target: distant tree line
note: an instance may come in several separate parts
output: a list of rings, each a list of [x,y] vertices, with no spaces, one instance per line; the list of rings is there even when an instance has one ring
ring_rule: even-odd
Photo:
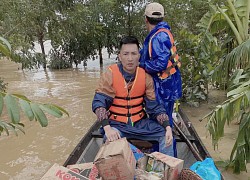
[[[30,68],[40,66],[46,68],[47,64],[44,46],[45,40],[51,40],[53,50],[50,55],[50,66],[53,68],[67,68],[71,67],[73,62],[77,65],[83,61],[85,61],[92,56],[99,55],[100,66],[103,64],[102,49],[107,48],[109,54],[115,53],[120,37],[124,35],[135,35],[143,42],[146,35],[146,31],[144,23],[144,11],[145,5],[150,1],[144,0],[74,0],[10,0],[2,0],[0,6],[1,33],[3,37],[9,40],[12,45],[14,50],[18,50],[19,56],[15,56],[14,60],[23,64],[23,68]],[[198,29],[195,25],[208,9],[208,2],[198,1],[191,2],[187,0],[181,1],[169,0],[167,1],[158,1],[165,6],[166,12],[166,20],[170,24],[178,40],[178,32],[182,29],[187,29],[192,32],[198,33]],[[41,53],[37,54],[32,53],[35,42],[39,44],[41,48]],[[193,11],[198,8],[200,11]]]

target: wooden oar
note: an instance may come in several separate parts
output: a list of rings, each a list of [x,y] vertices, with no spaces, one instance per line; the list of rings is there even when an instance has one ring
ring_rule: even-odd
[[[174,120],[173,118],[173,122],[176,129],[179,133],[181,137],[186,143],[190,149],[193,153],[196,159],[200,161],[203,161],[203,159],[199,153],[198,153],[196,149],[193,145],[191,141],[190,141],[184,133],[178,126]]]

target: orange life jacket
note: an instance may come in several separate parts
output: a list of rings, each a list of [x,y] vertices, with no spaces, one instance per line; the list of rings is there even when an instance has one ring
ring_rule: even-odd
[[[181,62],[180,64],[178,53],[177,55],[177,50],[175,45],[173,36],[170,30],[164,28],[160,28],[156,33],[151,36],[149,43],[149,54],[150,60],[152,57],[152,40],[154,36],[160,32],[165,32],[169,35],[172,46],[170,50],[172,55],[171,56],[168,61],[168,63],[167,68],[162,72],[157,74],[160,79],[164,79],[173,74],[176,72],[175,66],[180,67],[181,67]]]
[[[114,64],[116,65],[112,65],[108,68],[112,71],[113,79],[113,87],[116,91],[116,94],[113,103],[109,109],[110,113],[110,117],[109,118],[113,120],[125,123],[128,123],[128,119],[130,118],[133,126],[133,123],[142,119],[145,114],[144,110],[143,109],[143,97],[145,93],[146,87],[145,77],[146,77],[145,71],[141,68],[137,67],[136,74],[133,84],[130,90],[128,90],[126,81],[125,80],[119,69],[118,65]]]

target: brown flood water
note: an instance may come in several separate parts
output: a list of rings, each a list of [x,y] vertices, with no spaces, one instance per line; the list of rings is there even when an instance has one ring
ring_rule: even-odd
[[[185,104],[181,106],[192,123],[196,130],[203,143],[214,160],[215,161],[224,161],[229,159],[236,138],[238,133],[239,126],[236,122],[232,122],[229,126],[225,126],[224,136],[219,142],[219,144],[218,149],[214,149],[211,139],[205,126],[207,121],[205,120],[204,120],[200,122],[199,120],[203,118],[206,115],[213,109],[218,105],[222,103],[226,98],[225,92],[216,90],[217,89],[210,89],[209,91],[209,95],[208,102],[205,102],[201,103],[199,108],[191,107]],[[219,168],[222,173],[225,180],[250,180],[250,164],[247,165],[247,171],[249,172],[243,172],[239,175],[233,174],[234,173],[230,170],[225,171],[223,168]]]
[[[25,124],[25,136],[20,132],[18,136],[13,135],[9,136],[4,135],[0,136],[0,152],[1,156],[0,171],[0,180],[10,179],[19,180],[39,179],[48,169],[54,163],[63,164],[69,154],[95,120],[95,116],[91,110],[91,102],[94,94],[94,90],[98,81],[100,74],[100,68],[91,62],[92,67],[68,70],[50,71],[39,70],[27,71],[18,70],[19,65],[6,60],[0,60],[0,77],[4,79],[8,84],[8,92],[22,94],[26,96],[31,100],[36,102],[53,103],[58,105],[66,109],[70,113],[70,117],[65,116],[60,119],[49,116],[49,126],[43,129],[38,122],[29,122],[23,117],[23,121]]]
[[[88,67],[69,70],[48,71],[40,70],[24,71],[18,70],[19,65],[6,60],[0,60],[0,77],[4,79],[8,84],[8,92],[22,94],[26,96],[31,100],[36,102],[53,103],[62,106],[70,113],[70,117],[65,116],[59,119],[49,116],[49,126],[43,129],[38,122],[28,122],[24,117],[23,120],[26,134],[18,133],[18,136],[13,135],[9,136],[4,135],[0,136],[0,152],[1,156],[0,171],[0,180],[31,180],[40,179],[42,176],[54,163],[63,164],[72,150],[95,120],[95,116],[91,110],[91,102],[94,94],[94,90],[98,81],[100,74],[100,69],[97,62],[89,62]],[[198,119],[207,111],[207,106],[202,106],[199,111],[188,107],[184,107],[187,114],[191,119],[202,139],[206,144],[211,154],[216,155],[211,147],[209,138],[205,138],[204,131],[204,123],[198,123]],[[248,174],[244,174],[240,176],[236,176],[231,173],[226,173],[226,179],[233,179],[247,180]],[[198,114],[193,114],[194,110]],[[230,150],[226,149],[227,153]]]

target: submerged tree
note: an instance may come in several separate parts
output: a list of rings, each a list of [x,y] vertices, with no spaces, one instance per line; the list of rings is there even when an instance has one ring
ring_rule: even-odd
[[[2,89],[0,89],[0,136],[3,131],[5,131],[8,136],[10,130],[13,132],[17,135],[17,130],[19,130],[24,133],[23,129],[24,125],[21,121],[20,116],[20,109],[23,111],[26,116],[30,121],[35,120],[39,122],[42,127],[46,127],[48,124],[48,120],[45,114],[45,112],[51,115],[59,118],[63,116],[63,114],[67,114],[69,116],[68,112],[62,108],[56,105],[52,104],[44,104],[32,102],[26,97],[22,95],[16,94],[10,94],[6,92]],[[0,58],[3,57],[11,57],[11,47],[8,41],[2,37],[0,37]],[[3,111],[4,107],[6,107],[7,113],[9,120],[5,119],[3,119]]]
[[[44,42],[52,38],[48,32],[48,28],[53,26],[54,33],[52,34],[57,36],[60,35],[60,30],[58,27],[58,23],[63,17],[61,11],[65,10],[70,7],[70,0],[65,2],[57,1],[46,0],[42,1],[36,0],[31,1],[27,0],[19,0],[15,1],[1,0],[0,11],[2,11],[2,19],[1,23],[2,31],[2,35],[9,40],[12,45],[13,43],[13,52],[18,53],[19,56],[12,57],[13,60],[22,63],[22,68],[30,68],[42,66],[46,68],[47,60],[46,62],[45,46]],[[39,53],[34,51],[35,46],[36,42],[42,51]]]
[[[61,45],[64,52],[69,56],[71,60],[79,62],[84,61],[88,58],[92,56],[98,55],[101,67],[103,63],[102,53],[102,49],[106,48],[109,54],[116,53],[119,41],[122,36],[132,34],[142,38],[144,34],[142,36],[143,25],[142,10],[144,1],[140,0],[134,1],[129,1],[125,0],[121,1],[108,0],[110,1],[96,0],[89,1],[85,1],[84,3],[76,3],[67,11],[71,13],[69,13],[64,16],[65,18],[61,23],[65,25],[62,28],[65,35],[61,37],[62,40],[59,44]],[[51,39],[54,45],[54,38]],[[66,26],[70,24],[69,28]]]

